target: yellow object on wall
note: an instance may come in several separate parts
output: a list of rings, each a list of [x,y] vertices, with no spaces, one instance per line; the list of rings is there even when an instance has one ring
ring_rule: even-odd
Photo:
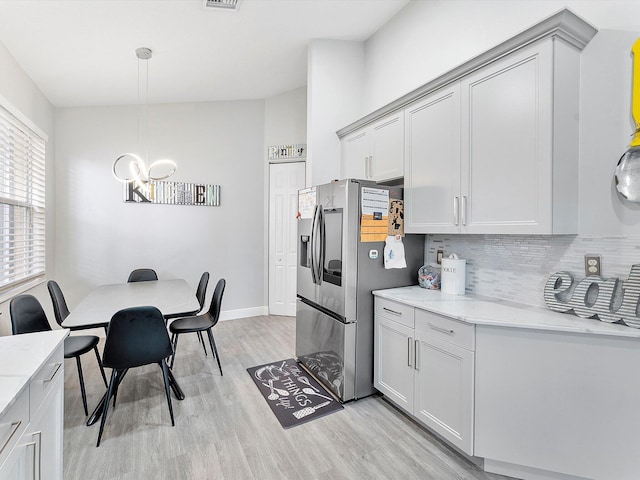
[[[632,51],[634,59],[633,64],[632,102],[632,113],[636,128],[635,134],[630,146],[633,147],[640,147],[640,37],[632,47]]]

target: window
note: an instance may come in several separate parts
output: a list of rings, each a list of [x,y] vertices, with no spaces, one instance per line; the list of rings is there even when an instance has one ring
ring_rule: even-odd
[[[45,270],[45,140],[7,110],[0,106],[0,297],[15,293],[18,288],[29,286],[44,278]]]

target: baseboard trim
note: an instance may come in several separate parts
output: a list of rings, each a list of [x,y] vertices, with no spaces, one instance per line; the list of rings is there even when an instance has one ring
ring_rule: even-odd
[[[518,465],[491,459],[484,459],[484,469],[486,472],[498,474],[526,480],[588,480],[585,478],[556,472]]]
[[[265,316],[269,314],[267,306],[262,306],[260,307],[255,307],[242,309],[230,310],[226,310],[221,312],[219,320],[223,321],[244,318],[256,316]]]

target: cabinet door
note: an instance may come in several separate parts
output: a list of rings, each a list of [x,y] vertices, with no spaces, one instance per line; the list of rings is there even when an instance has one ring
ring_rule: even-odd
[[[37,480],[36,472],[37,464],[36,466],[37,449],[38,447],[35,441],[30,441],[30,436],[25,435],[20,440],[18,444],[16,445],[0,468],[0,480]]]
[[[553,106],[552,83],[553,78],[551,40],[521,50],[489,65],[462,80],[462,154],[462,175],[461,222],[463,233],[551,233],[552,185],[552,120]]]
[[[405,230],[409,233],[450,233],[459,231],[460,177],[460,87],[458,83],[428,96],[405,110],[406,131],[405,136],[406,147],[405,154]]]
[[[373,124],[370,129],[371,139],[371,157],[369,164],[368,178],[377,181],[384,181],[403,177],[404,173],[404,116],[403,112],[397,112]]]
[[[458,346],[442,340],[418,334],[417,343],[414,417],[469,455],[473,455],[473,415],[474,393],[474,353]]]
[[[360,179],[367,179],[367,172],[370,159],[370,137],[367,129],[361,129],[343,138],[341,142],[341,179],[351,178]]]
[[[35,466],[38,480],[62,480],[63,476],[63,421],[64,409],[63,402],[64,388],[63,381],[64,377],[63,369],[59,369],[47,394],[38,408],[28,428],[29,434],[37,446]]]
[[[374,386],[397,405],[409,413],[413,413],[414,381],[414,346],[413,329],[377,315],[375,321],[374,344]]]

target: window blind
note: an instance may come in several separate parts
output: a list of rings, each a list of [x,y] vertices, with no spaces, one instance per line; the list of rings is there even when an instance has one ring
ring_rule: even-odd
[[[4,108],[0,107],[0,289],[0,294],[44,276],[45,272],[45,141],[22,122]]]

